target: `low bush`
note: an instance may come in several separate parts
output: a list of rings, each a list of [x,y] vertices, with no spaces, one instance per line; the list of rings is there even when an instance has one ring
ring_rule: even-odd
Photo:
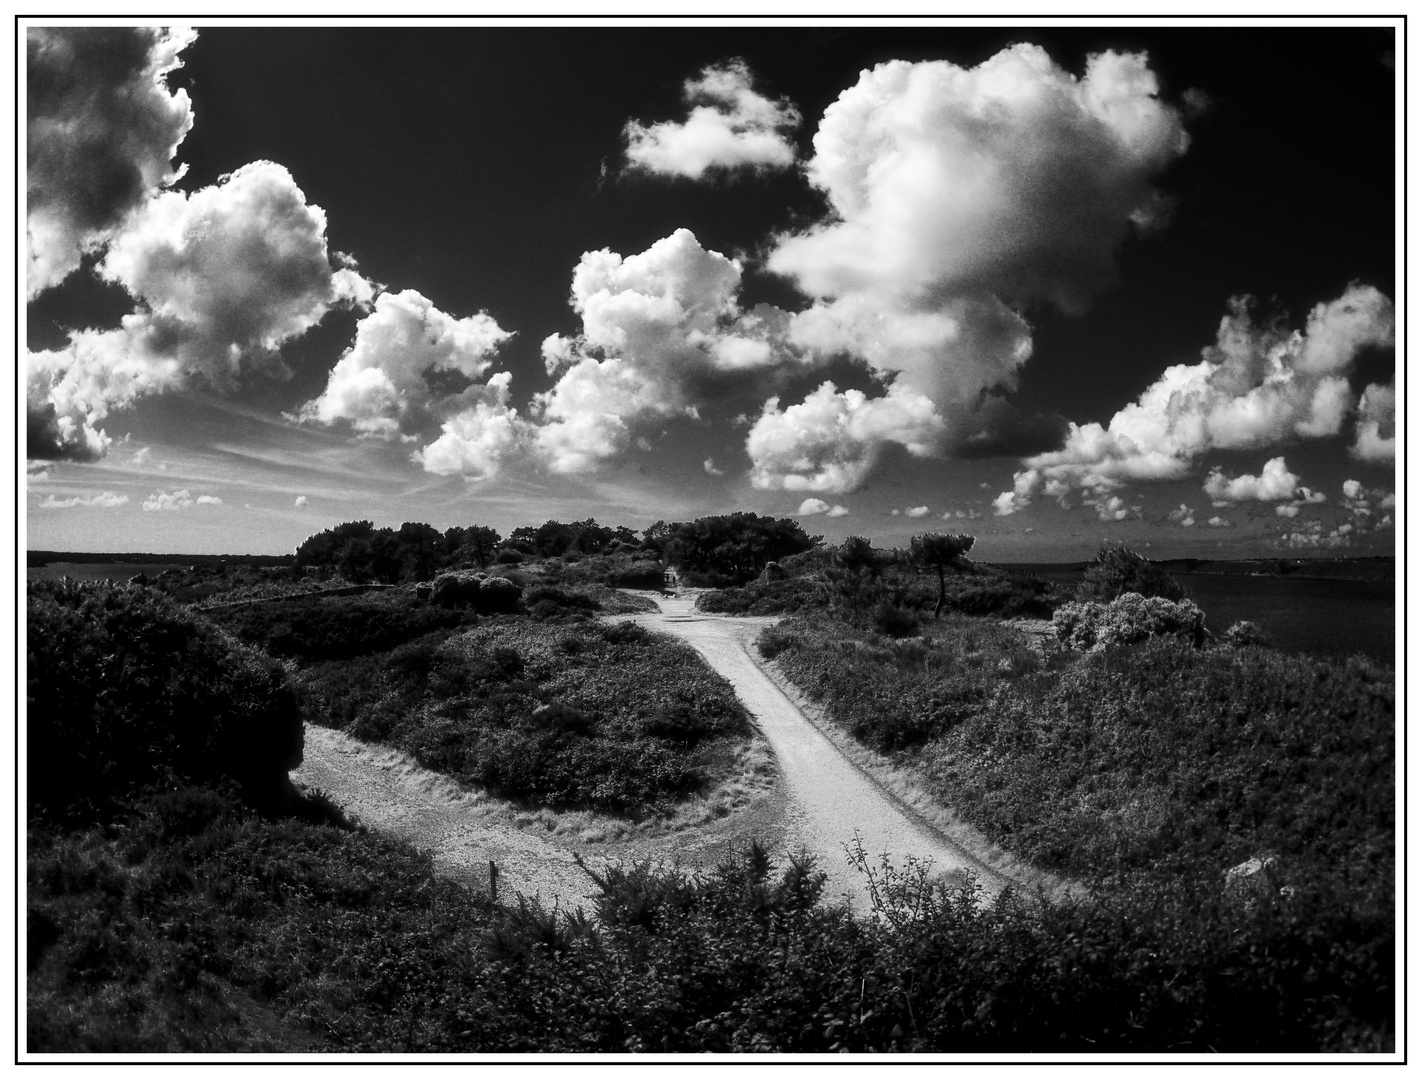
[[[303,729],[297,704],[280,666],[149,588],[67,580],[32,582],[27,593],[27,770],[30,811],[59,816],[101,816],[111,812],[117,801],[147,786],[232,777],[243,785],[250,797],[268,801],[285,789],[287,772],[302,761]]]
[[[536,586],[528,590],[524,595],[524,604],[530,615],[540,619],[556,619],[572,614],[596,612],[600,606],[595,600],[583,593],[566,591],[561,588],[553,586]]]
[[[438,575],[434,580],[430,600],[434,605],[450,608],[466,608],[481,614],[507,614],[518,612],[522,587],[506,577],[492,577],[481,572],[453,571]]]
[[[1135,593],[1123,593],[1108,603],[1068,601],[1053,614],[1053,626],[1059,641],[1071,648],[1085,651],[1136,644],[1152,637],[1167,636],[1179,637],[1198,647],[1203,644],[1207,634],[1204,624],[1204,613],[1189,600],[1170,601],[1158,596],[1144,597]]]

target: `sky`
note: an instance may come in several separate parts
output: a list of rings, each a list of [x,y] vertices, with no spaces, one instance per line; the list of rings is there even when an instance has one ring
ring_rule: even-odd
[[[972,532],[979,558],[1071,562],[1111,541],[1161,559],[1392,554],[1396,527],[1398,127],[1393,27],[991,27],[922,23],[873,26],[28,27],[23,516],[29,549],[279,554],[340,521],[515,526],[587,518],[634,527],[738,510],[798,518],[811,534],[901,546],[918,531]]]

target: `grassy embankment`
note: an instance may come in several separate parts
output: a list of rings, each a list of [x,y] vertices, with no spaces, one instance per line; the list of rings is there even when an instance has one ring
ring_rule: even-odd
[[[1211,938],[1232,915],[1218,906],[1226,870],[1254,857],[1275,859],[1265,900],[1273,922],[1263,946],[1309,989],[1307,1011],[1363,1040],[1388,1039],[1394,978],[1394,693],[1392,671],[1361,657],[1338,662],[1216,642],[1202,649],[1177,636],[1079,654],[1049,641],[1044,652],[1009,623],[955,614],[936,622],[925,618],[909,587],[897,622],[880,609],[855,609],[818,582],[839,617],[792,617],[762,634],[760,648],[838,727],[890,759],[938,801],[1011,853],[1129,900],[1125,909],[1144,927],[1175,919],[1181,945],[1210,962]],[[763,598],[812,596],[812,574],[760,585]],[[1221,973],[1234,970],[1227,950],[1212,958]]]

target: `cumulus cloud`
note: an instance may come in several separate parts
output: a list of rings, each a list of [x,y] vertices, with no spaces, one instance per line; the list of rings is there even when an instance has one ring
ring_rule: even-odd
[[[1177,509],[1169,513],[1168,519],[1181,527],[1193,527],[1196,523],[1194,509],[1183,503]]]
[[[139,27],[32,27],[27,29],[27,290],[30,297],[59,282],[80,265],[82,253],[98,248],[132,211],[138,210],[155,191],[174,182],[182,173],[171,169],[171,160],[194,120],[186,91],[169,92],[165,76],[180,65],[179,53],[197,37],[194,31]]]
[[[725,475],[725,470],[716,467],[714,463],[714,459],[708,457],[703,463],[703,469],[707,475],[718,477]]]
[[[1358,423],[1355,441],[1350,454],[1363,461],[1385,463],[1394,461],[1396,452],[1395,421],[1396,394],[1394,385],[1369,384],[1362,394],[1358,407]]]
[[[304,495],[299,495],[294,501],[294,507],[299,508],[305,508],[308,504],[308,497]]]
[[[332,368],[323,393],[305,404],[294,417],[301,421],[330,425],[345,421],[358,436],[392,439],[427,428],[435,420],[449,418],[467,404],[471,412],[485,401],[466,401],[466,395],[486,393],[476,381],[489,369],[499,348],[512,336],[484,311],[462,319],[443,313],[415,289],[398,293],[385,292],[375,300],[373,310],[358,323],[354,343]]]
[[[423,466],[426,471],[440,475],[459,474],[474,480],[490,479],[497,475],[505,460],[523,448],[528,438],[528,425],[508,403],[511,373],[499,371],[481,387],[474,388],[481,398],[443,422],[440,436],[428,445],[412,454],[412,460]],[[467,391],[460,399],[469,400]]]
[[[90,496],[78,496],[62,499],[49,495],[39,504],[42,509],[57,509],[70,508],[78,506],[112,508],[124,505],[129,502],[129,497],[109,491]]]
[[[545,367],[558,380],[550,390],[535,396],[530,416],[537,425],[534,448],[555,473],[581,473],[623,452],[633,442],[637,425],[678,415],[699,418],[702,403],[754,389],[757,375],[772,377],[788,357],[783,341],[786,314],[767,304],[745,311],[737,304],[743,269],[739,261],[702,247],[690,230],[680,229],[639,254],[626,257],[606,249],[584,253],[573,275],[570,303],[582,320],[582,332],[574,337],[552,335],[541,344]]]
[[[905,510],[905,515],[910,518],[921,518],[927,516],[929,509],[926,505],[909,508]]]
[[[1213,516],[1207,522],[1208,526],[1214,528],[1233,528],[1235,524],[1231,521],[1218,516]]]
[[[744,59],[733,59],[721,65],[710,65],[684,84],[683,97],[690,109],[685,120],[646,124],[630,119],[623,130],[627,143],[626,158],[629,169],[656,174],[699,179],[712,172],[750,169],[758,172],[784,169],[793,165],[797,153],[791,137],[802,121],[799,111],[788,99],[773,100],[753,90],[753,76]]]
[[[31,458],[92,460],[104,454],[111,440],[99,426],[111,410],[127,407],[141,396],[178,389],[198,381],[218,391],[232,391],[247,370],[286,374],[275,351],[319,322],[333,305],[369,303],[374,288],[349,267],[332,268],[327,255],[324,211],[308,204],[286,168],[260,161],[221,178],[218,184],[190,194],[163,193],[129,216],[98,267],[100,275],[126,288],[140,303],[117,330],[74,330],[65,348],[29,354],[27,378],[27,453]]]
[[[1221,468],[1217,467],[1211,471],[1203,486],[1203,490],[1212,500],[1212,504],[1218,508],[1246,501],[1277,502],[1292,500],[1295,506],[1325,502],[1326,496],[1300,484],[1300,478],[1288,470],[1284,456],[1268,460],[1257,477],[1246,474],[1228,479]]]
[[[829,518],[837,518],[850,515],[850,511],[842,505],[836,504],[829,508],[826,515]]]
[[[892,443],[903,446],[912,456],[929,456],[940,438],[943,422],[926,396],[893,384],[883,398],[870,399],[858,390],[839,391],[828,380],[799,404],[780,409],[778,397],[769,399],[748,435],[746,446],[753,463],[750,480],[756,488],[828,492],[852,491],[864,482],[885,447]]]
[[[1034,45],[1016,45],[969,70],[946,61],[885,63],[862,73],[859,82],[826,109],[807,168],[808,179],[824,192],[834,213],[808,229],[778,237],[766,263],[815,300],[789,324],[790,342],[818,356],[852,353],[900,387],[927,396],[944,421],[939,450],[967,450],[975,441],[995,445],[1015,416],[998,395],[1016,388],[1019,369],[1032,354],[1031,329],[1019,310],[1027,302],[1044,299],[1069,312],[1082,312],[1093,295],[1115,282],[1114,251],[1132,228],[1160,221],[1163,205],[1151,178],[1187,148],[1179,112],[1157,98],[1158,84],[1143,55],[1109,52],[1091,57],[1080,80]]]
[[[803,500],[796,512],[798,516],[811,516],[826,513],[830,508],[830,504],[818,498],[811,497]]]
[[[222,504],[222,500],[216,496],[204,495],[193,497],[187,489],[181,489],[171,492],[161,489],[144,499],[142,506],[143,511],[174,511],[187,510],[195,506]]]
[[[1289,527],[1276,541],[1277,546],[1291,549],[1338,548],[1351,546],[1356,536],[1361,535],[1367,530],[1358,530],[1353,523],[1344,522],[1327,531],[1322,522],[1316,519],[1311,519]]]
[[[1100,521],[1120,521],[1129,518],[1139,518],[1142,510],[1141,505],[1128,505],[1122,497],[1111,495],[1103,495],[1087,499],[1083,502],[1096,510]]]
[[[1216,344],[1204,350],[1199,364],[1171,366],[1136,400],[1117,412],[1108,425],[1071,423],[1063,449],[1025,458],[1012,488],[995,499],[998,514],[1010,514],[1041,494],[1063,501],[1075,489],[1100,495],[1131,481],[1179,480],[1189,476],[1198,458],[1213,449],[1264,448],[1300,438],[1338,434],[1353,403],[1347,378],[1361,349],[1392,346],[1394,339],[1393,302],[1374,288],[1354,284],[1337,300],[1315,306],[1303,330],[1291,332],[1279,322],[1258,326],[1251,317],[1249,297],[1235,298],[1220,325]]]

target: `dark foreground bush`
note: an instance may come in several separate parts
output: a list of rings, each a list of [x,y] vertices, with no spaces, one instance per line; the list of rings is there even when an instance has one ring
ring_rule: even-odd
[[[31,812],[84,815],[108,812],[113,802],[140,788],[183,780],[206,781],[228,776],[240,782],[252,797],[269,798],[284,787],[287,772],[301,762],[303,734],[300,712],[280,667],[258,652],[237,643],[208,622],[146,587],[64,581],[36,582],[29,587],[27,609],[27,771]]]
[[[429,857],[373,835],[255,817],[216,793],[180,792],[140,808],[122,830],[58,833],[32,829],[28,853],[27,1037],[31,1052],[294,1051],[493,1053],[540,1052],[1258,1052],[1379,1051],[1392,1049],[1393,957],[1386,930],[1304,891],[1285,901],[1240,905],[1214,891],[1132,890],[1054,908],[1009,893],[991,904],[975,890],[935,887],[917,867],[876,867],[858,850],[853,856],[871,880],[875,919],[861,919],[819,902],[824,880],[807,857],[774,860],[754,844],[698,875],[640,862],[598,870],[592,911],[571,913],[521,898],[504,910],[432,874]]]

